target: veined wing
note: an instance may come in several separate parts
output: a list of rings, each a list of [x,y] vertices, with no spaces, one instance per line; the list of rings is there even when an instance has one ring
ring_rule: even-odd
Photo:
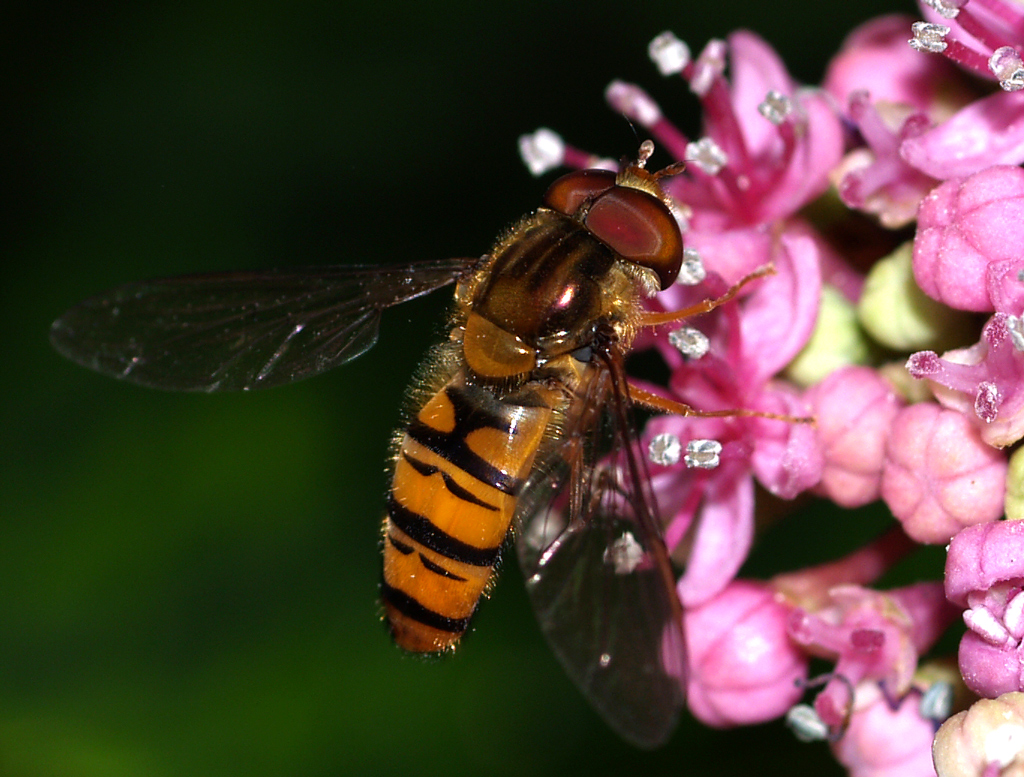
[[[644,461],[637,453],[621,356],[612,353],[587,393],[577,401],[578,412],[570,419],[558,456],[540,468],[524,489],[517,549],[530,597],[546,638],[573,681],[610,726],[628,741],[645,748],[661,745],[674,730],[684,699],[686,657],[681,608]],[[611,452],[597,460],[602,436],[611,443]],[[551,507],[542,506],[565,485]]]
[[[51,342],[60,353],[75,362],[106,375],[157,388],[191,391],[245,390],[280,385],[313,376],[351,360],[368,350],[377,340],[382,311],[428,293],[456,281],[475,266],[477,259],[454,259],[442,261],[390,266],[347,266],[201,274],[128,284],[87,300],[66,312],[51,328]]]

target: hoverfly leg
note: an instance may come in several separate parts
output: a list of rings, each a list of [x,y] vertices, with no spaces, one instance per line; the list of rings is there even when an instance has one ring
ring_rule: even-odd
[[[655,412],[686,416],[707,417],[754,417],[785,421],[791,423],[814,423],[815,419],[811,417],[800,417],[742,408],[737,408],[713,411],[700,410],[681,402],[657,395],[629,382],[629,397],[633,404]]]
[[[686,319],[709,312],[732,300],[744,286],[755,280],[775,274],[774,266],[769,263],[740,279],[723,294],[716,298],[708,299],[680,310],[663,312],[647,311],[640,317],[640,325],[644,327],[653,327]]]

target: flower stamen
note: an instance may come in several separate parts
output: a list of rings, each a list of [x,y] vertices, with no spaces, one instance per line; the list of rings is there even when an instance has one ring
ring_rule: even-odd
[[[718,175],[729,160],[724,150],[711,137],[705,137],[687,144],[686,149],[685,159],[707,175]]]
[[[996,77],[1002,90],[1010,92],[1024,89],[1024,63],[1015,48],[1009,46],[1005,46],[998,49],[993,53],[988,62],[988,68]]]
[[[693,360],[699,359],[706,355],[710,346],[707,336],[698,329],[690,327],[683,327],[671,332],[668,336],[669,342],[687,358]]]
[[[648,54],[650,58],[656,65],[661,75],[667,76],[681,73],[692,61],[690,48],[670,31],[666,31],[655,37],[648,46]]]
[[[681,456],[681,441],[677,435],[669,433],[657,434],[650,442],[648,449],[648,457],[653,463],[665,466],[671,466],[677,463]]]
[[[912,48],[918,51],[930,53],[941,53],[945,51],[948,45],[945,39],[950,31],[950,27],[918,20],[912,26],[913,37],[909,42]]]
[[[702,282],[706,277],[706,270],[699,252],[696,248],[688,247],[684,248],[682,265],[677,279],[677,283],[688,286],[696,285]]]
[[[684,462],[687,468],[713,469],[719,466],[722,449],[721,443],[715,440],[705,439],[696,439],[688,442]]]
[[[774,125],[779,126],[793,113],[793,102],[789,97],[776,90],[770,90],[767,94],[763,102],[759,104],[758,109],[762,116],[763,116]]]

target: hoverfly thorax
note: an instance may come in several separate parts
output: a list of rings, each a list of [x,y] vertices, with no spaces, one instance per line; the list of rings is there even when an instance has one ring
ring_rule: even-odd
[[[465,298],[469,309],[464,326],[463,344],[467,365],[481,376],[505,380],[524,375],[564,354],[581,353],[589,346],[596,326],[603,322],[617,328],[626,345],[631,340],[630,319],[638,296],[647,296],[672,284],[680,270],[683,246],[680,230],[671,208],[656,179],[662,174],[649,174],[643,167],[643,151],[639,161],[627,165],[620,174],[599,170],[576,171],[557,179],[548,189],[541,209],[521,220],[496,247],[484,277]]]

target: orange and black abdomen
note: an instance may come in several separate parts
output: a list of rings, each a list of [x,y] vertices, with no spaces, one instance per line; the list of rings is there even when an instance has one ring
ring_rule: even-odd
[[[552,413],[550,398],[537,391],[519,400],[499,399],[487,389],[466,383],[460,373],[425,403],[410,424],[399,447],[385,525],[382,597],[395,641],[399,646],[414,652],[437,652],[453,647],[464,632],[490,577],[516,509],[517,497],[524,478],[528,475]]]
[[[626,269],[617,253],[574,216],[544,208],[525,218],[495,247],[489,263],[457,297],[460,312],[453,320],[452,340],[461,343],[461,369],[419,409],[400,442],[385,526],[382,598],[396,643],[413,652],[437,652],[453,647],[462,635],[488,583],[515,512],[520,491],[533,466],[543,441],[559,436],[557,423],[547,432],[553,417],[564,414],[590,369],[590,347],[599,324],[609,325],[618,316],[623,293],[638,306],[636,272]],[[614,193],[614,181],[601,180]]]

